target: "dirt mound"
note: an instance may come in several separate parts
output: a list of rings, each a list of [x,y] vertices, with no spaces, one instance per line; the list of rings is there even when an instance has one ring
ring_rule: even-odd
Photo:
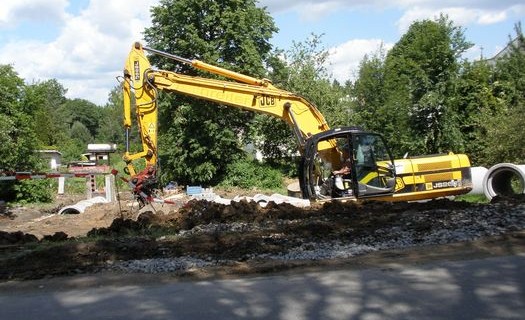
[[[192,200],[177,211],[170,211],[167,213],[160,211],[147,211],[140,213],[136,219],[119,217],[113,220],[110,226],[102,228],[95,228],[87,233],[88,236],[103,235],[107,236],[111,235],[116,236],[139,232],[149,232],[160,229],[168,229],[174,232],[182,230],[190,230],[198,226],[219,223],[230,223],[235,222],[258,223],[266,221],[283,220],[303,219],[310,216],[319,214],[319,210],[314,210],[298,208],[288,204],[276,204],[272,201],[264,208],[255,203],[244,200],[227,205],[201,200]]]
[[[21,211],[15,219],[0,220],[0,225],[15,232],[0,231],[0,279],[25,279],[53,275],[95,271],[120,262],[136,259],[183,259],[187,257],[217,264],[250,263],[272,259],[283,261],[308,261],[360,254],[355,248],[370,248],[376,250],[426,244],[460,241],[525,229],[525,197],[496,198],[489,204],[477,204],[443,199],[421,203],[347,202],[337,201],[313,204],[310,208],[298,208],[291,205],[270,203],[264,208],[253,202],[241,201],[226,205],[200,200],[192,200],[177,210],[167,206],[149,209],[144,207],[139,215],[132,214],[130,209],[120,210],[116,204],[96,205],[78,215],[58,215],[48,212],[39,214]]]
[[[271,201],[264,209],[255,202],[250,202],[243,200],[226,205],[205,201],[198,201],[194,200],[189,202],[178,212],[176,223],[184,230],[188,230],[198,225],[213,223],[248,222],[259,222],[267,220],[284,219],[290,220],[299,218],[303,218],[310,213],[310,209],[301,209],[285,203],[278,205]]]
[[[121,236],[126,235],[150,233],[154,230],[171,227],[174,225],[176,217],[172,214],[166,215],[161,212],[154,213],[153,211],[145,211],[139,215],[137,219],[135,220],[128,218],[122,218],[120,217],[113,220],[110,226],[101,228],[94,228],[87,233],[87,236]]]
[[[37,237],[31,234],[24,233],[20,231],[12,232],[8,232],[0,231],[0,245],[24,244],[26,243],[37,242],[39,241]]]
[[[491,199],[491,203],[509,203],[516,204],[525,203],[525,194],[520,194],[520,195],[500,196],[496,196]]]

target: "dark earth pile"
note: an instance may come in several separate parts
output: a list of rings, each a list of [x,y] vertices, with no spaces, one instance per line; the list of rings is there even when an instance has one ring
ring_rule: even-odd
[[[372,251],[472,240],[484,237],[505,234],[525,229],[525,196],[509,198],[496,198],[489,204],[476,204],[442,199],[423,203],[335,202],[320,204],[304,209],[285,204],[278,205],[271,203],[263,208],[252,202],[234,202],[228,206],[205,201],[190,201],[181,209],[164,213],[160,211],[145,211],[134,219],[122,217],[116,211],[110,226],[90,229],[86,236],[70,237],[65,229],[40,238],[22,231],[10,232],[0,231],[0,279],[31,279],[51,276],[101,271],[110,269],[128,272],[170,272],[212,266],[226,267],[243,263],[254,265],[271,261],[287,262],[306,261],[320,261],[330,259],[346,259]]]

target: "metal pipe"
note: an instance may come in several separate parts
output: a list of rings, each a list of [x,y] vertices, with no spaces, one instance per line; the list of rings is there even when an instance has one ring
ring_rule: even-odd
[[[192,60],[188,59],[172,54],[162,51],[147,47],[143,46],[142,48],[147,51],[178,61],[186,64],[193,65]]]
[[[178,61],[192,66],[197,69],[206,71],[215,74],[220,75],[244,83],[259,86],[264,86],[266,87],[270,85],[271,81],[267,79],[259,79],[239,73],[223,68],[206,63],[196,59],[192,60],[162,51],[147,47],[141,47],[146,51]],[[139,42],[135,45],[140,47]]]
[[[129,153],[130,147],[130,128],[126,127],[125,130],[125,149],[126,153]]]
[[[303,150],[305,146],[305,139],[300,129],[299,128],[297,121],[291,109],[291,107],[292,107],[290,102],[286,102],[284,105],[284,108],[287,112],[291,120],[292,124],[292,128],[297,140],[299,147],[300,150]]]

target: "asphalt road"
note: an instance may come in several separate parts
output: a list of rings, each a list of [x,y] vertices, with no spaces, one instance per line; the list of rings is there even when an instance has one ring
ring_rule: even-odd
[[[378,267],[363,269],[357,268],[297,273],[229,279],[200,281],[180,281],[168,276],[95,275],[22,282],[0,283],[0,319],[204,319],[426,319],[525,319],[525,253],[516,255],[473,260],[430,262],[419,265],[388,264]]]

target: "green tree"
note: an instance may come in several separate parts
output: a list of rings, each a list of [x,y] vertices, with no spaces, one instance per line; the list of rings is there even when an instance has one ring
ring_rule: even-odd
[[[11,65],[0,65],[0,86],[3,88],[0,91],[0,171],[37,171],[42,168],[42,163],[35,152],[37,148],[37,141],[32,119],[27,113],[23,103],[26,87],[23,80],[18,75]],[[27,200],[44,201],[50,201],[50,188],[42,189],[37,193],[43,197],[38,198],[32,198],[31,195],[23,192],[41,184],[41,182],[35,181],[28,181],[24,182],[14,181],[2,182],[0,186],[0,198],[9,201],[23,201]]]
[[[0,91],[0,171],[7,170],[33,170],[37,168],[39,160],[34,151],[37,147],[36,138],[31,119],[24,111],[22,102],[26,88],[23,79],[21,79],[11,65],[0,65],[0,86],[3,88]]]
[[[349,105],[346,100],[343,88],[335,82],[330,81],[331,75],[327,69],[329,53],[323,46],[321,35],[312,34],[309,38],[302,42],[294,42],[291,48],[286,51],[276,51],[273,58],[269,60],[270,73],[269,77],[276,86],[304,97],[316,106],[326,118],[328,125],[335,126],[349,125]],[[281,120],[262,115],[258,117],[256,146],[267,157],[274,159],[286,158],[296,153],[298,147],[290,127]]]
[[[22,102],[24,112],[32,117],[38,141],[41,146],[56,146],[67,137],[66,132],[67,128],[64,122],[64,115],[61,109],[66,100],[65,95],[67,91],[56,79],[43,81],[34,83],[26,87],[24,98]]]
[[[71,129],[75,122],[79,122],[83,124],[84,127],[88,129],[90,136],[96,136],[99,128],[99,123],[101,120],[101,108],[91,102],[84,99],[78,99],[69,99],[65,102],[60,110],[69,129]]]
[[[288,77],[284,86],[286,90],[302,95],[316,106],[326,118],[327,122],[332,126],[341,126],[349,124],[349,109],[344,97],[344,92],[339,84],[330,80],[332,75],[329,73],[327,68],[329,56],[329,52],[323,47],[322,40],[322,36],[313,34],[304,42],[294,42],[291,49],[287,51],[285,58],[289,63],[287,67],[288,73]]]
[[[451,104],[456,107],[458,125],[461,132],[465,147],[465,153],[469,155],[472,165],[486,165],[484,150],[488,147],[487,132],[487,120],[496,116],[504,107],[503,100],[497,98],[493,89],[492,81],[494,72],[492,67],[484,61],[476,61],[474,62],[464,62],[462,65],[460,75],[455,84],[455,90],[450,99]]]
[[[385,92],[385,62],[386,52],[382,45],[377,52],[371,55],[365,55],[359,66],[358,76],[355,82],[350,85],[350,93],[353,98],[353,105],[352,122],[356,125],[372,131],[383,132],[383,128],[391,124],[385,108],[386,93]]]
[[[99,118],[96,140],[101,143],[116,143],[121,146],[124,144],[123,113],[123,99],[121,89],[120,87],[115,87],[109,94],[108,101],[104,107],[100,109],[100,120]]]
[[[392,121],[382,129],[397,154],[403,153],[407,151],[411,153],[436,153],[461,149],[463,145],[456,119],[457,114],[449,99],[453,92],[453,86],[458,74],[461,53],[473,45],[466,41],[462,28],[455,26],[444,15],[435,21],[426,20],[414,22],[387,55],[385,63],[385,85],[386,95],[385,104],[386,108],[385,113]]]
[[[145,29],[145,39],[151,47],[189,58],[195,58],[253,76],[263,76],[265,71],[264,63],[269,56],[271,45],[269,40],[277,30],[272,19],[265,9],[257,8],[255,0],[162,0],[158,6],[152,8],[152,27]],[[227,165],[244,154],[238,137],[247,132],[254,115],[228,107],[224,107],[187,97],[162,95],[159,107],[160,116],[159,129],[160,160],[164,175],[169,180],[176,179],[181,183],[215,183],[225,174]],[[194,75],[204,74],[167,59],[153,56],[151,60],[158,68]]]
[[[72,125],[70,131],[70,137],[75,140],[84,145],[84,148],[86,148],[88,143],[92,142],[93,138],[89,130],[84,124],[79,121],[75,121]]]
[[[93,138],[88,128],[82,123],[76,120],[71,126],[71,127],[68,131],[68,138],[61,141],[60,148],[62,155],[63,161],[65,162],[81,160],[82,158],[82,154],[86,152],[87,144],[93,142]]]
[[[251,152],[256,150],[261,152],[263,157],[272,162],[280,161],[280,159],[285,159],[297,149],[297,145],[295,139],[289,126],[283,121],[267,115],[261,114],[255,115],[253,124],[249,128],[248,143],[256,149]],[[286,54],[283,50],[277,49],[269,56],[266,62],[269,70],[268,78],[271,79],[272,83],[279,88],[286,89],[289,77],[290,71],[288,67],[288,62],[282,57]]]
[[[98,132],[102,118],[102,112],[100,107],[89,101],[82,99],[66,99],[58,109],[59,116],[56,117],[61,119],[61,131],[57,138],[58,140],[56,144],[58,148],[62,153],[62,158],[64,162],[80,160],[82,153],[86,152],[87,144],[95,142],[95,136]]]
[[[509,49],[506,55],[496,61],[495,71],[491,84],[493,94],[498,101],[504,105],[488,116],[485,118],[487,147],[484,150],[484,159],[487,164],[492,164],[500,162],[525,163],[525,149],[522,141],[525,134],[525,127],[523,124],[523,116],[525,113],[525,39],[522,32],[520,23],[515,27],[516,35],[513,40],[509,40]]]

